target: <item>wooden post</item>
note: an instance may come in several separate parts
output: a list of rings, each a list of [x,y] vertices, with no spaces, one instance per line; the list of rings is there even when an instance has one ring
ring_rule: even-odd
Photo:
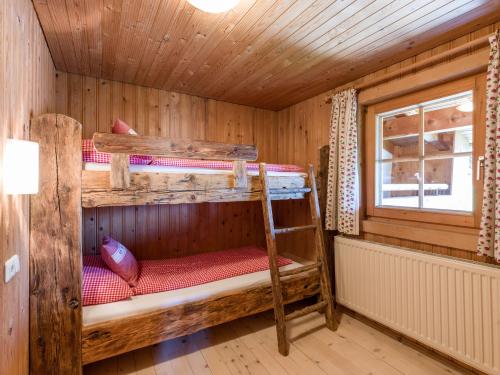
[[[246,161],[242,160],[237,160],[233,162],[233,165],[234,187],[238,189],[247,189],[248,187],[248,179],[246,167]]]
[[[77,121],[63,115],[45,114],[32,120],[30,134],[31,140],[40,144],[40,186],[39,193],[31,196],[30,227],[30,374],[81,374],[81,338],[82,320],[81,297],[81,274],[82,270],[81,257],[81,173],[82,169],[81,148],[82,127]]]
[[[325,219],[327,194],[329,159],[330,148],[329,145],[323,145],[319,151],[319,165],[318,174],[319,200],[322,224],[322,228],[325,228]],[[331,279],[331,283],[334,295],[335,295],[335,279],[334,256],[334,241],[335,231],[324,230],[323,235],[326,254]]]
[[[128,154],[116,153],[118,154],[111,154],[111,161],[110,184],[111,188],[121,190],[126,189],[130,187],[129,157]]]
[[[320,273],[321,281],[322,296],[327,305],[325,313],[326,313],[326,325],[331,330],[337,330],[337,323],[334,315],[333,300],[333,296],[331,288],[329,272],[327,265],[327,257],[324,244],[324,240],[321,221],[321,217],[319,201],[317,191],[315,175],[313,166],[310,164],[309,171],[309,182],[311,189],[311,193],[309,196],[310,202],[312,223],[316,225],[315,238],[318,258],[318,262],[322,264],[323,268]]]

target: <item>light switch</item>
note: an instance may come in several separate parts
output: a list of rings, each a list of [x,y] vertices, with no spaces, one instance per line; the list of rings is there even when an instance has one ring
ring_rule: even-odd
[[[5,283],[8,283],[14,276],[14,275],[20,271],[20,265],[19,256],[16,254],[6,261],[5,264],[4,269],[4,273]]]

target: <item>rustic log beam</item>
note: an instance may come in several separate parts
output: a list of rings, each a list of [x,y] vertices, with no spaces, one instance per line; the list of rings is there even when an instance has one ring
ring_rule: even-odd
[[[111,154],[111,161],[110,184],[112,189],[126,189],[130,187],[129,157],[127,154],[123,154]]]
[[[81,146],[82,126],[75,120],[62,115],[46,114],[33,119],[31,123],[30,139],[40,144],[40,189],[38,194],[31,196],[30,217],[30,374],[81,374],[81,336],[82,320],[81,297],[81,223],[82,212],[81,207]]]
[[[472,125],[473,121],[472,116],[472,112],[461,112],[454,107],[450,107],[425,113],[425,131],[427,132],[443,130],[453,131],[458,128],[466,126]],[[384,120],[383,133],[384,138],[389,137],[400,137],[414,134],[418,134],[419,130],[420,122],[419,116],[416,115],[412,116],[402,116]]]
[[[232,174],[168,174],[143,172],[130,174],[130,186],[125,190],[113,190],[110,181],[110,172],[104,171],[91,171],[83,170],[82,175],[82,207],[92,207],[126,205],[147,204],[162,204],[212,202],[224,202],[258,200],[261,188],[258,176],[248,176],[247,189],[234,189],[234,178]],[[272,193],[277,194],[282,193],[281,199],[293,199],[297,197],[303,197],[304,190],[306,183],[306,174],[301,174],[294,176],[269,176],[270,186]]]
[[[190,334],[215,325],[271,309],[273,305],[271,285],[267,284],[248,288],[194,302],[187,303],[151,312],[120,319],[90,325],[83,327],[83,338],[82,351],[84,364],[93,362],[173,338]],[[319,272],[311,272],[303,277],[282,281],[283,297],[286,304],[315,295],[319,292]]]
[[[129,190],[136,191],[150,192],[155,191],[176,191],[199,190],[212,190],[229,189],[234,186],[233,176],[228,173],[207,174],[185,173],[161,173],[139,172],[130,174],[130,185]],[[82,170],[82,191],[89,193],[100,191],[107,191],[111,190],[109,171],[102,171]],[[307,176],[301,173],[293,176],[269,176],[270,189],[290,189],[305,188]],[[248,176],[248,191],[260,191],[261,187],[259,177],[255,176]]]
[[[241,189],[247,189],[248,185],[248,180],[246,166],[246,161],[234,161],[233,164],[234,187],[234,188]]]
[[[95,148],[100,152],[150,155],[177,158],[184,158],[214,160],[242,160],[253,161],[257,159],[258,153],[255,145],[233,144],[229,144],[217,142],[181,139],[177,140],[154,136],[145,136],[122,134],[98,133],[94,133],[93,140]]]
[[[205,202],[235,202],[256,201],[260,200],[260,191],[244,191],[237,189],[230,189],[199,191],[158,191],[154,192],[138,191],[132,191],[128,190],[120,190],[85,193],[82,194],[82,207],[86,208],[97,207],[124,206],[146,205],[169,204],[201,203]],[[279,189],[271,190],[271,195],[273,200],[280,200],[303,199],[305,194],[310,190],[305,188],[303,189]]]

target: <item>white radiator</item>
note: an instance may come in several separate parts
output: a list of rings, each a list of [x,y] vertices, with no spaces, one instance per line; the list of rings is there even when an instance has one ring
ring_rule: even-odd
[[[500,269],[496,267],[453,259],[446,257],[408,250],[392,246],[377,244],[367,241],[335,237],[335,264],[337,299],[338,303],[421,342],[460,361],[489,374],[500,374]]]

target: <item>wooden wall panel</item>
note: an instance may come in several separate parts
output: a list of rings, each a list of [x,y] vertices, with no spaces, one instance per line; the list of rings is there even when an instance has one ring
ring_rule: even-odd
[[[66,114],[82,122],[84,137],[90,138],[95,131],[109,132],[113,119],[120,117],[140,133],[146,135],[158,135],[175,138],[188,138],[238,143],[255,143],[259,151],[259,161],[276,162],[278,158],[276,143],[279,133],[276,125],[277,113],[270,111],[182,94],[83,76],[58,72],[57,85],[57,112]],[[83,254],[96,254],[104,235],[109,234],[121,241],[136,253],[139,258],[160,258],[253,244],[265,245],[260,202],[207,204],[193,205],[118,207],[84,210],[83,224]]]
[[[313,163],[317,167],[319,160],[319,148],[328,143],[329,137],[330,109],[332,105],[325,102],[325,98],[336,90],[331,90],[284,109],[278,113],[278,124],[281,137],[278,143],[278,154],[280,163],[291,163],[304,166],[309,163]],[[400,63],[392,65],[384,69],[356,80],[358,84],[371,81],[388,73],[397,72],[403,68],[426,59],[430,57],[489,34],[500,27],[500,22],[491,25],[415,56]],[[412,241],[399,240],[394,238],[367,234],[363,234],[364,238],[375,241],[392,244],[465,258],[488,262],[492,260],[477,256],[473,253],[457,249],[439,247]],[[280,208],[277,219],[280,224],[307,220],[307,214],[301,202],[280,202]],[[282,241],[282,247],[299,254],[306,255],[309,250],[307,246],[311,239],[307,237],[291,237]],[[339,87],[344,88],[350,87],[352,83]]]
[[[0,166],[6,138],[29,139],[30,118],[45,112],[55,111],[55,69],[34,9],[30,0],[2,0],[0,4],[0,85],[2,92],[0,96]],[[0,349],[0,374],[28,374],[29,323],[29,196],[6,196],[0,183]],[[20,256],[21,270],[8,284],[4,284],[4,262],[16,253]],[[0,174],[0,182],[4,180]]]

